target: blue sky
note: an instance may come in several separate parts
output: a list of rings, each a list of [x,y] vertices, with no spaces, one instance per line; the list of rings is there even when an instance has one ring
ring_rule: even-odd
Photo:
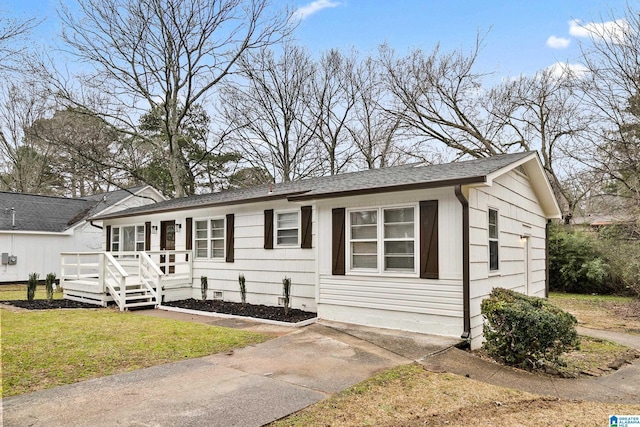
[[[579,57],[578,41],[585,38],[579,36],[579,27],[570,23],[578,19],[582,25],[603,23],[621,15],[627,2],[622,0],[380,0],[294,0],[293,7],[298,9],[301,21],[295,35],[299,43],[306,46],[315,53],[332,48],[348,49],[353,46],[364,52],[373,52],[380,43],[387,42],[401,54],[411,48],[418,47],[429,51],[439,42],[444,50],[461,49],[469,50],[473,47],[477,33],[485,34],[484,45],[478,63],[478,71],[495,72],[498,78],[532,73],[558,62],[578,63]],[[15,16],[35,16],[48,19],[37,31],[36,36],[42,40],[49,40],[59,30],[55,11],[57,0],[0,0],[0,11]],[[634,9],[640,7],[640,0],[628,2]],[[276,5],[292,4],[284,0],[273,0]]]

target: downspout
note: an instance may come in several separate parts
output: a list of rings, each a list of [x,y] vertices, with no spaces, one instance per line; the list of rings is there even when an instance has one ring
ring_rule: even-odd
[[[92,220],[88,222],[90,223],[90,225],[101,230],[103,229],[103,227],[98,225],[95,225]]]
[[[549,298],[549,289],[550,285],[549,272],[549,239],[550,227],[552,222],[551,219],[548,219],[545,228],[545,298]]]
[[[462,191],[461,185],[456,185],[454,188],[455,194],[462,206],[462,230],[463,252],[463,257],[462,261],[463,265],[462,273],[463,289],[463,333],[461,336],[462,339],[469,339],[471,334],[470,303],[470,270],[469,263],[470,259],[469,248],[470,235],[469,218],[469,203]]]

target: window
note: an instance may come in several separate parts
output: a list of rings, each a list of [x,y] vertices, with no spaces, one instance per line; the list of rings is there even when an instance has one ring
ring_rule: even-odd
[[[277,245],[298,245],[299,237],[299,212],[285,212],[276,214],[276,241]]]
[[[498,270],[499,264],[499,240],[498,217],[498,211],[494,209],[489,209],[488,217],[489,237],[489,265],[490,271],[494,271]]]
[[[349,234],[350,270],[362,270],[411,273],[415,272],[415,207],[410,207],[394,208],[370,209],[359,211],[350,211],[349,216]]]
[[[224,258],[225,248],[225,220],[222,218],[219,219],[201,220],[195,220],[195,254],[196,258],[205,258],[220,259]]]
[[[122,251],[143,251],[145,246],[145,228],[142,224],[137,226],[112,227],[111,251],[115,252]]]

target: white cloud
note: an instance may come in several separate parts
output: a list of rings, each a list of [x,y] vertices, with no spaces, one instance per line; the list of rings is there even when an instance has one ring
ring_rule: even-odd
[[[579,20],[575,20],[569,21],[569,34],[575,37],[586,37],[604,39],[614,42],[620,43],[625,39],[625,35],[629,30],[629,23],[624,19],[618,19],[618,20],[599,23],[583,23]]]
[[[306,5],[300,7],[293,13],[293,17],[298,19],[303,20],[315,13],[326,8],[331,8],[339,6],[341,3],[329,0],[316,0]]]
[[[554,34],[547,39],[546,45],[551,48],[558,49],[563,49],[568,47],[571,41],[568,39],[560,37],[556,37]]]
[[[553,77],[557,79],[567,78],[571,77],[582,78],[588,71],[587,67],[581,64],[574,63],[574,64],[563,62],[557,62],[547,68],[551,75]]]

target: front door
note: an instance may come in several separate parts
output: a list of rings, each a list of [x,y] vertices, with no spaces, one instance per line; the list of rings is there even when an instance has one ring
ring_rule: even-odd
[[[160,249],[163,251],[175,251],[175,220],[170,221],[162,221],[161,224]],[[174,274],[175,272],[175,254],[160,254],[160,268],[163,273]]]

